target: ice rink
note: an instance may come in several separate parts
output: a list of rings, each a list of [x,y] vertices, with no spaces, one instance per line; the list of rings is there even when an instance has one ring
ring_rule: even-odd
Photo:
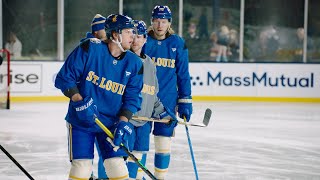
[[[320,180],[320,104],[292,103],[263,103],[235,102],[214,102],[210,103],[194,103],[194,112],[191,122],[201,122],[206,108],[211,108],[213,112],[208,128],[190,127],[189,129],[200,180]],[[64,119],[67,108],[67,102],[59,103],[13,103],[11,110],[0,110],[0,144],[37,180],[66,180],[68,176],[69,166],[67,147],[67,132]],[[171,165],[167,178],[169,180],[191,180],[195,179],[187,138],[184,126],[180,125],[176,129],[176,136],[173,140]],[[28,180],[24,173],[0,150],[0,180]],[[147,168],[153,172],[153,156],[154,150],[152,139],[151,150],[148,155]]]

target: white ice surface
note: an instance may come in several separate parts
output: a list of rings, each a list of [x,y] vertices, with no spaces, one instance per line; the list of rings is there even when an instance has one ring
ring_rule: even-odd
[[[192,121],[196,123],[201,122],[206,108],[211,108],[213,112],[208,128],[193,127],[189,127],[190,134],[197,167],[200,180],[301,180],[320,180],[320,104],[290,103],[264,103],[215,102],[211,103],[195,103]],[[67,147],[67,132],[64,119],[67,108],[67,103],[14,103],[11,110],[0,110],[0,144],[37,180],[67,180],[69,165]],[[179,125],[176,129],[176,136],[173,141],[170,169],[167,178],[169,180],[191,180],[195,179],[187,138],[184,126]],[[24,173],[0,150],[0,180],[28,180]],[[154,151],[152,138],[151,145],[151,150],[148,155],[147,168],[153,172],[153,155]],[[95,160],[95,174],[97,160]]]

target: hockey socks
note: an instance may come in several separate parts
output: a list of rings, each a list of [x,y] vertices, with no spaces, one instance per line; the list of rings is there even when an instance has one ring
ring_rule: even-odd
[[[157,179],[165,179],[165,177],[168,171],[168,169],[170,162],[171,144],[171,139],[170,137],[158,136],[154,136],[155,146],[155,158],[154,160],[155,172],[154,176],[155,175]]]
[[[71,167],[68,180],[74,180],[85,179],[89,179],[91,175],[92,171],[92,160],[90,159],[75,159],[77,160],[72,160],[71,165]]]
[[[140,168],[139,167],[136,162],[134,162],[130,157],[128,160],[128,164],[127,164],[129,172],[129,177],[133,179],[142,180],[144,175],[144,173],[142,169]],[[138,158],[140,162],[144,165],[146,164],[146,153],[142,153],[141,151],[133,151],[132,153]]]
[[[99,157],[98,164],[98,178],[101,179],[107,179],[108,178],[106,174],[105,168],[103,162],[103,158],[101,157]]]
[[[110,158],[105,160],[104,163],[105,169],[106,167],[106,172],[108,175],[109,179],[113,179],[122,180],[128,179],[129,177],[128,169],[127,168],[126,163],[123,159],[122,157],[113,157],[115,158]]]

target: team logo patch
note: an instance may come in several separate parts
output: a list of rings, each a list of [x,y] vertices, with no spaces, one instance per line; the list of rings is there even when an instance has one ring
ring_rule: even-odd
[[[158,45],[161,45],[161,41],[158,41]]]
[[[117,15],[116,15],[112,18],[112,22],[116,22],[117,20]]]
[[[126,75],[126,76],[130,76],[131,74],[131,72],[125,71]]]
[[[176,50],[176,48],[172,48],[172,51],[175,52]]]
[[[117,60],[113,60],[113,65],[116,65],[117,64]]]
[[[125,135],[124,134],[121,129],[120,131],[119,129],[119,133],[117,133],[121,136]]]

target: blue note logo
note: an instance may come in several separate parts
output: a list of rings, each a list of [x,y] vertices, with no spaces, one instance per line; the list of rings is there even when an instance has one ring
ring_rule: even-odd
[[[194,76],[196,77],[190,76],[191,84],[194,86],[203,86],[204,84],[200,77],[201,76]]]

